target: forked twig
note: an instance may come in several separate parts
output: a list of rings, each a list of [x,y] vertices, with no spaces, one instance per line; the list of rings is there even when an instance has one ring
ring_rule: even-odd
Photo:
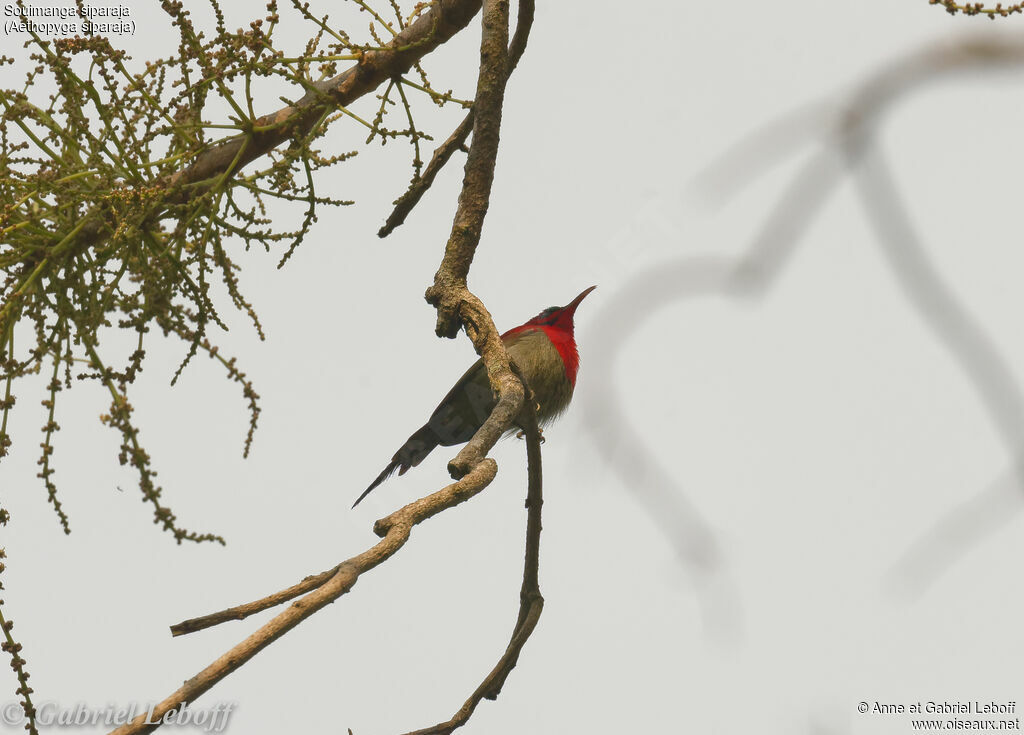
[[[448,733],[466,722],[482,697],[496,697],[539,617],[543,604],[538,582],[541,487],[539,435],[531,405],[523,409],[524,383],[512,370],[507,352],[490,315],[476,296],[469,292],[466,282],[487,210],[497,154],[505,83],[508,75],[508,0],[484,0],[480,65],[475,105],[473,142],[469,152],[463,188],[445,255],[426,297],[438,310],[437,335],[454,337],[463,326],[486,365],[491,384],[498,394],[497,405],[481,427],[448,467],[457,482],[376,522],[373,530],[383,539],[372,548],[326,572],[308,578],[286,590],[248,604],[174,625],[175,634],[190,632],[231,619],[239,619],[303,594],[303,596],[156,706],[150,718],[145,715],[114,731],[113,735],[150,732],[164,715],[192,701],[296,625],[352,588],[359,576],[389,558],[407,542],[412,526],[477,494],[493,480],[498,465],[485,455],[517,418],[527,432],[529,474],[527,554],[519,617],[510,642],[500,662],[451,720],[421,732]]]
[[[326,582],[291,605],[197,674],[148,712],[112,731],[110,735],[133,735],[152,732],[167,714],[195,700],[266,647],[303,621],[350,590],[361,575],[385,561],[405,545],[414,526],[429,518],[474,496],[490,484],[497,472],[497,464],[491,459],[485,458],[462,479],[434,493],[409,504],[375,524],[375,531],[384,538],[366,551],[339,564]]]
[[[506,650],[494,667],[451,719],[433,726],[411,732],[406,735],[447,735],[467,722],[482,699],[497,699],[507,677],[516,666],[521,650],[537,625],[544,606],[544,600],[539,587],[539,559],[542,507],[542,480],[540,434],[532,400],[526,400],[519,420],[526,439],[528,462],[528,490],[526,505],[528,513],[524,570],[518,617]],[[523,374],[515,370],[521,380]]]
[[[480,0],[440,0],[432,7],[390,40],[385,48],[365,52],[358,64],[333,78],[312,84],[313,89],[292,106],[288,106],[253,121],[254,134],[228,138],[200,154],[189,167],[173,176],[166,182],[168,186],[179,187],[208,180],[230,170],[233,164],[237,170],[294,136],[305,131],[332,105],[345,106],[378,86],[386,79],[403,74],[418,60],[448,40],[467,25],[480,8]]]
[[[384,225],[378,232],[378,237],[386,237],[405,221],[407,217],[433,183],[436,177],[457,150],[463,149],[474,124],[474,108],[470,109],[463,120],[448,138],[434,152],[430,161],[420,177],[415,178],[406,192],[394,202],[395,206]],[[518,7],[517,26],[508,49],[508,76],[514,70],[526,48],[535,13],[535,0],[521,0]]]
[[[171,626],[170,630],[173,636],[185,635],[233,620],[243,620],[252,615],[271,608],[319,588],[339,571],[341,564],[331,569],[316,575],[307,576],[300,582],[286,589],[255,601],[236,606],[214,613],[186,620]]]

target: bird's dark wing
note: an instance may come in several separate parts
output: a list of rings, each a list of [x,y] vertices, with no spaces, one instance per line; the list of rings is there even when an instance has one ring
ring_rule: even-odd
[[[397,470],[400,475],[420,463],[437,445],[450,446],[468,441],[487,418],[493,409],[495,401],[483,363],[478,359],[456,383],[434,411],[427,423],[413,434],[394,455],[391,461],[374,481],[359,497],[353,505],[354,507],[373,490]]]
[[[496,402],[482,360],[477,360],[456,383],[434,411],[426,426],[432,430],[436,437],[439,445],[450,446],[466,442],[471,438],[489,416]]]

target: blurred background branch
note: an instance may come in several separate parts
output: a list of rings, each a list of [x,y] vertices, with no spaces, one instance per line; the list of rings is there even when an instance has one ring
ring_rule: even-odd
[[[662,309],[697,298],[761,299],[776,285],[809,227],[848,176],[852,177],[890,267],[911,306],[917,310],[975,390],[978,400],[1001,436],[1015,481],[1005,476],[989,490],[951,511],[948,518],[916,542],[898,568],[902,588],[921,590],[965,550],[1024,503],[1024,401],[1019,382],[986,329],[951,292],[910,223],[909,213],[873,139],[889,108],[921,87],[964,74],[984,74],[1024,67],[1024,46],[1017,39],[966,38],[923,48],[879,70],[833,107],[821,102],[802,107],[762,126],[718,159],[694,180],[693,191],[718,203],[731,198],[769,168],[810,148],[810,153],[789,180],[745,251],[735,258],[684,255],[661,262],[634,275],[603,305],[596,320],[607,333],[628,335]],[[740,592],[732,581],[716,532],[701,513],[695,489],[683,490],[686,451],[670,468],[649,448],[642,428],[634,423],[614,365],[630,348],[626,341],[598,345],[591,377],[603,401],[587,403],[584,425],[600,456],[674,548],[700,594],[706,627],[735,631],[741,617]],[[1007,498],[1007,482],[1020,489],[1015,500]]]

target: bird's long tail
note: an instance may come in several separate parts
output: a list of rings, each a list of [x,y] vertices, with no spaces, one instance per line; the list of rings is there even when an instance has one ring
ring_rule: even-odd
[[[424,425],[408,439],[402,447],[396,452],[391,461],[371,484],[357,499],[352,507],[354,508],[373,490],[387,479],[397,470],[400,476],[411,468],[417,466],[435,448],[439,445],[440,439],[432,428],[428,425]]]

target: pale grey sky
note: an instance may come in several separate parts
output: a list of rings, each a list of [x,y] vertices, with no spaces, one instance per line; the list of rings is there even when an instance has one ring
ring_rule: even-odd
[[[494,196],[470,282],[504,330],[597,284],[576,315],[582,363],[573,408],[547,432],[541,576],[545,613],[497,702],[484,701],[464,732],[495,735],[629,732],[894,734],[911,732],[910,715],[858,714],[859,702],[1021,701],[1024,595],[1019,567],[1024,548],[1013,487],[982,506],[970,503],[1007,474],[1011,459],[974,386],[909,301],[847,176],[828,200],[766,291],[744,298],[716,289],[715,278],[749,247],[791,178],[823,144],[815,118],[770,169],[748,160],[738,170],[749,186],[723,204],[693,184],[698,174],[733,145],[790,111],[821,102],[827,119],[866,76],[930,44],[1018,32],[1024,19],[952,18],[924,0],[791,1],[782,3],[540,3],[528,51],[509,86]],[[246,254],[241,281],[267,328],[263,344],[237,315],[219,341],[254,381],[264,408],[250,459],[240,457],[248,413],[240,393],[210,360],[195,359],[175,389],[167,386],[183,347],[153,339],[150,362],[133,393],[138,422],[169,504],[187,528],[222,533],[229,546],[176,544],[150,522],[131,473],[116,465],[117,435],[97,422],[110,400],[90,384],[61,397],[55,475],[74,533],[64,538],[35,476],[42,394],[21,386],[11,454],[0,481],[13,520],[5,530],[5,599],[29,664],[36,702],[124,704],[162,699],[271,614],[172,640],[169,624],[273,592],[367,548],[374,519],[445,483],[451,451],[438,451],[408,475],[388,481],[354,511],[348,508],[474,357],[468,340],[440,341],[433,336],[434,312],[421,299],[442,255],[461,178],[461,159],[444,173],[403,228],[383,242],[374,234],[410,176],[404,144],[362,148],[365,131],[343,120],[327,133],[327,149],[362,151],[317,184],[356,206],[327,212],[283,271],[274,255]],[[206,695],[196,706],[237,703],[228,732],[396,733],[447,720],[501,655],[516,617],[523,547],[524,445],[509,439],[498,446],[499,478],[480,497],[419,527],[401,553]],[[1024,108],[1014,73],[965,75],[921,88],[897,102],[880,122],[880,141],[928,255],[1019,378],[1024,370],[1020,317],[1019,176]],[[427,63],[437,87],[471,97],[479,32],[476,23]],[[137,60],[164,53],[152,11],[139,8],[137,35],[125,43]],[[926,578],[962,534],[979,528],[983,540]],[[439,140],[462,118],[456,109],[439,116],[420,105]],[[921,561],[894,573],[897,563],[943,521]],[[242,26],[263,8],[233,1],[227,25]],[[0,673],[0,702],[13,701],[14,678]],[[1004,394],[1000,406],[1012,422],[1018,407]],[[375,99],[354,106],[371,117]]]

